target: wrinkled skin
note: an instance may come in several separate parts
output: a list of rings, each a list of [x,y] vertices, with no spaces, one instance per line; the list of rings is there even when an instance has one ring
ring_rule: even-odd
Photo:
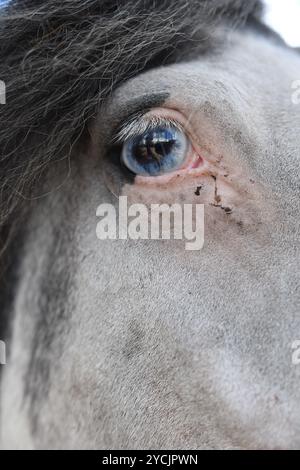
[[[11,354],[3,375],[2,402],[2,446],[16,448],[300,448],[300,367],[292,364],[292,342],[300,337],[299,290],[299,190],[300,106],[292,103],[292,82],[300,78],[300,56],[281,45],[250,31],[230,35],[231,45],[225,44],[223,50],[188,62],[152,70],[127,82],[116,91],[90,130],[91,139],[73,159],[71,174],[63,185],[38,202],[24,230],[26,240],[21,265],[21,279],[15,296]],[[209,169],[205,174],[180,178],[165,185],[124,184],[121,192],[135,202],[196,202],[205,204],[205,244],[203,250],[187,252],[180,241],[99,241],[95,235],[97,206],[103,202],[117,202],[103,182],[104,148],[120,109],[126,108],[129,101],[150,93],[165,93],[169,96],[159,106],[179,110],[189,118],[199,142],[206,152]],[[221,205],[233,208],[230,215],[215,203],[215,184]],[[194,191],[200,184],[202,189],[198,197]]]

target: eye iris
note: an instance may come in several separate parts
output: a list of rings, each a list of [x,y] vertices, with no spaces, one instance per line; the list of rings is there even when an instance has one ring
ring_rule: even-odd
[[[186,136],[180,131],[175,128],[170,127],[168,128],[158,128],[147,132],[128,141],[124,145],[122,155],[122,160],[126,167],[134,173],[138,175],[155,176],[172,171],[180,167],[186,156],[186,152],[188,144]]]
[[[143,165],[155,161],[160,164],[163,158],[171,152],[174,145],[176,141],[166,136],[162,136],[161,138],[156,138],[158,137],[148,135],[147,137],[143,139],[139,142],[133,145],[132,152],[133,150],[133,155],[137,162]]]

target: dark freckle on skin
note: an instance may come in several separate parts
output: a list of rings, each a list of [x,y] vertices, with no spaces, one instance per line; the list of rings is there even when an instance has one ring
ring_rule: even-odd
[[[213,203],[217,206],[220,206],[221,198],[218,194],[217,183],[217,177],[214,175],[212,175],[213,180],[214,178],[215,184],[215,203]]]
[[[197,187],[195,193],[196,196],[200,196],[201,188],[202,190],[202,185],[198,186]]]
[[[232,214],[233,210],[229,207],[225,207],[221,205],[217,204],[210,204],[214,207],[220,208],[222,210],[228,215]]]

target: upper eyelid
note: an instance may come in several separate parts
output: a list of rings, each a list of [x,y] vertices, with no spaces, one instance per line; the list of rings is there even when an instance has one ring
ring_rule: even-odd
[[[152,130],[158,127],[171,126],[177,129],[182,132],[184,132],[184,126],[178,121],[169,117],[160,116],[156,116],[155,114],[148,115],[148,111],[144,113],[140,113],[136,114],[120,126],[119,130],[116,133],[112,140],[112,143],[123,143],[127,140],[133,138],[146,132],[147,131]]]

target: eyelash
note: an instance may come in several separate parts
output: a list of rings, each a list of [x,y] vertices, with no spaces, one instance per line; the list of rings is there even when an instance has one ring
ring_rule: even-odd
[[[117,144],[121,145],[128,140],[138,136],[146,132],[153,130],[158,127],[171,126],[182,132],[186,132],[182,124],[177,121],[177,120],[161,116],[157,116],[153,115],[145,117],[145,114],[139,114],[133,116],[129,121],[127,120],[119,129],[115,135],[112,140],[112,144]]]

